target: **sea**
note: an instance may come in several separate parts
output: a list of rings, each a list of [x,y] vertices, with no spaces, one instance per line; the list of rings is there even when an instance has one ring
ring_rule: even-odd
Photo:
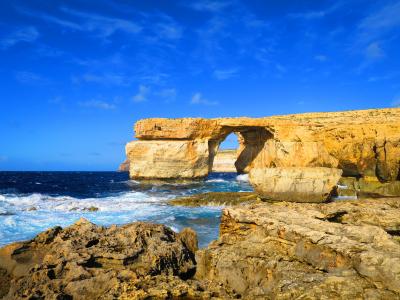
[[[128,173],[122,172],[0,172],[0,246],[17,241],[29,240],[39,233],[51,227],[58,226],[64,227],[70,225],[82,217],[98,225],[108,226],[114,224],[120,225],[137,221],[142,221],[165,224],[177,233],[185,227],[190,227],[197,231],[200,247],[204,247],[218,237],[221,212],[223,207],[219,206],[188,207],[168,205],[168,200],[179,197],[208,192],[239,192],[252,191],[252,187],[248,182],[247,175],[238,175],[234,173],[212,173],[206,178],[202,180],[175,183],[171,182],[159,182],[145,183],[129,179]]]

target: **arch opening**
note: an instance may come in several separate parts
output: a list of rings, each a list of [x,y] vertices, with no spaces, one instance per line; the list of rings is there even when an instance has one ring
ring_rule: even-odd
[[[264,127],[250,126],[244,127],[229,127],[223,128],[223,134],[215,139],[209,140],[209,172],[235,172],[239,174],[248,173],[250,169],[264,147],[266,140],[273,138],[273,134]]]

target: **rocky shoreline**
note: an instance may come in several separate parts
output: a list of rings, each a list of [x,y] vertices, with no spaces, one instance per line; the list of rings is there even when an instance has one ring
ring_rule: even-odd
[[[196,233],[189,228],[177,233],[162,225],[138,222],[122,226],[99,227],[83,219],[67,228],[56,227],[40,234],[30,241],[12,244],[0,249],[0,295],[7,299],[236,299],[400,299],[400,198],[380,198],[376,199],[348,200],[321,204],[278,202],[263,202],[227,207],[222,212],[219,239],[203,249],[198,250]]]

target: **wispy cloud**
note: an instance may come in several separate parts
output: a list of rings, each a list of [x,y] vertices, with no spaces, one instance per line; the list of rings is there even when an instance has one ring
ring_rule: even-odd
[[[314,59],[320,62],[326,62],[328,59],[328,57],[324,55],[318,55],[314,56]]]
[[[134,102],[142,102],[147,101],[147,98],[150,92],[150,88],[146,86],[140,84],[139,89],[137,94],[132,97],[134,98],[132,98]]]
[[[326,11],[308,11],[310,12],[296,13],[292,13],[287,16],[291,18],[309,19],[319,19],[324,17],[328,14],[327,13]]]
[[[230,68],[232,69],[218,69],[213,72],[214,77],[219,80],[223,80],[231,78],[237,75],[238,71],[238,69],[234,68]]]
[[[19,43],[24,42],[30,43],[35,41],[37,40],[39,36],[39,32],[38,31],[35,27],[31,26],[26,26],[28,27],[23,27],[16,30],[12,32],[11,33],[0,40],[0,49],[6,49],[11,47]]]
[[[220,104],[216,101],[209,101],[208,99],[204,98],[200,92],[196,92],[192,97],[190,103],[192,104],[209,105],[215,105]]]
[[[169,102],[175,100],[176,96],[177,96],[177,92],[175,88],[165,88],[156,93],[158,96],[165,99],[165,101]]]
[[[374,60],[379,59],[385,56],[385,54],[383,50],[378,42],[373,42],[368,45],[365,50],[365,54],[368,59],[372,59]]]
[[[15,79],[19,82],[24,84],[41,85],[50,83],[50,80],[36,73],[35,73],[28,71],[18,71],[16,72],[15,73]]]
[[[90,13],[76,10],[65,7],[61,7],[60,11],[64,12],[64,16],[57,16],[26,9],[19,8],[19,11],[30,16],[39,18],[46,22],[54,24],[68,30],[91,32],[96,36],[102,38],[108,38],[116,32],[118,31],[130,34],[136,34],[143,30],[141,26],[130,20],[115,17],[105,16],[94,13]]]
[[[109,73],[103,74],[86,73],[80,76],[73,76],[72,79],[73,82],[78,84],[82,82],[94,83],[101,84],[107,86],[129,86],[131,83],[131,78],[122,74]]]
[[[104,101],[94,99],[90,100],[77,103],[82,107],[91,108],[105,110],[113,110],[117,107],[115,105]]]
[[[4,155],[0,155],[0,162],[4,162],[8,161],[8,157]]]
[[[227,1],[199,1],[195,2],[190,5],[189,6],[193,9],[198,11],[211,12],[215,13],[220,11],[231,5],[231,3]]]
[[[370,15],[363,20],[361,22],[359,26],[364,32],[366,38],[371,37],[369,38],[374,38],[374,36],[383,34],[390,30],[400,26],[400,0],[392,3],[385,6],[378,11]]]

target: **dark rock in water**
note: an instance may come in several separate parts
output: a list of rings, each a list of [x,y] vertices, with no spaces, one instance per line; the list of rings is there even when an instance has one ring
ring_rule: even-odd
[[[31,241],[12,244],[0,249],[0,295],[7,295],[4,299],[17,299],[21,298],[36,299],[113,299],[119,297],[123,291],[120,287],[126,282],[138,280],[147,276],[156,276],[163,275],[173,278],[176,282],[193,277],[195,270],[194,250],[198,247],[196,233],[192,230],[186,229],[181,234],[177,234],[165,226],[139,222],[119,227],[113,226],[106,228],[95,225],[84,219],[82,219],[71,226],[64,229],[56,227],[40,234]]]
[[[193,207],[202,206],[223,206],[221,205],[230,206],[237,205],[246,203],[247,204],[253,203],[261,201],[255,193],[251,192],[207,192],[209,193],[198,194],[186,197],[183,197],[171,200],[168,203],[172,205],[189,206]]]

